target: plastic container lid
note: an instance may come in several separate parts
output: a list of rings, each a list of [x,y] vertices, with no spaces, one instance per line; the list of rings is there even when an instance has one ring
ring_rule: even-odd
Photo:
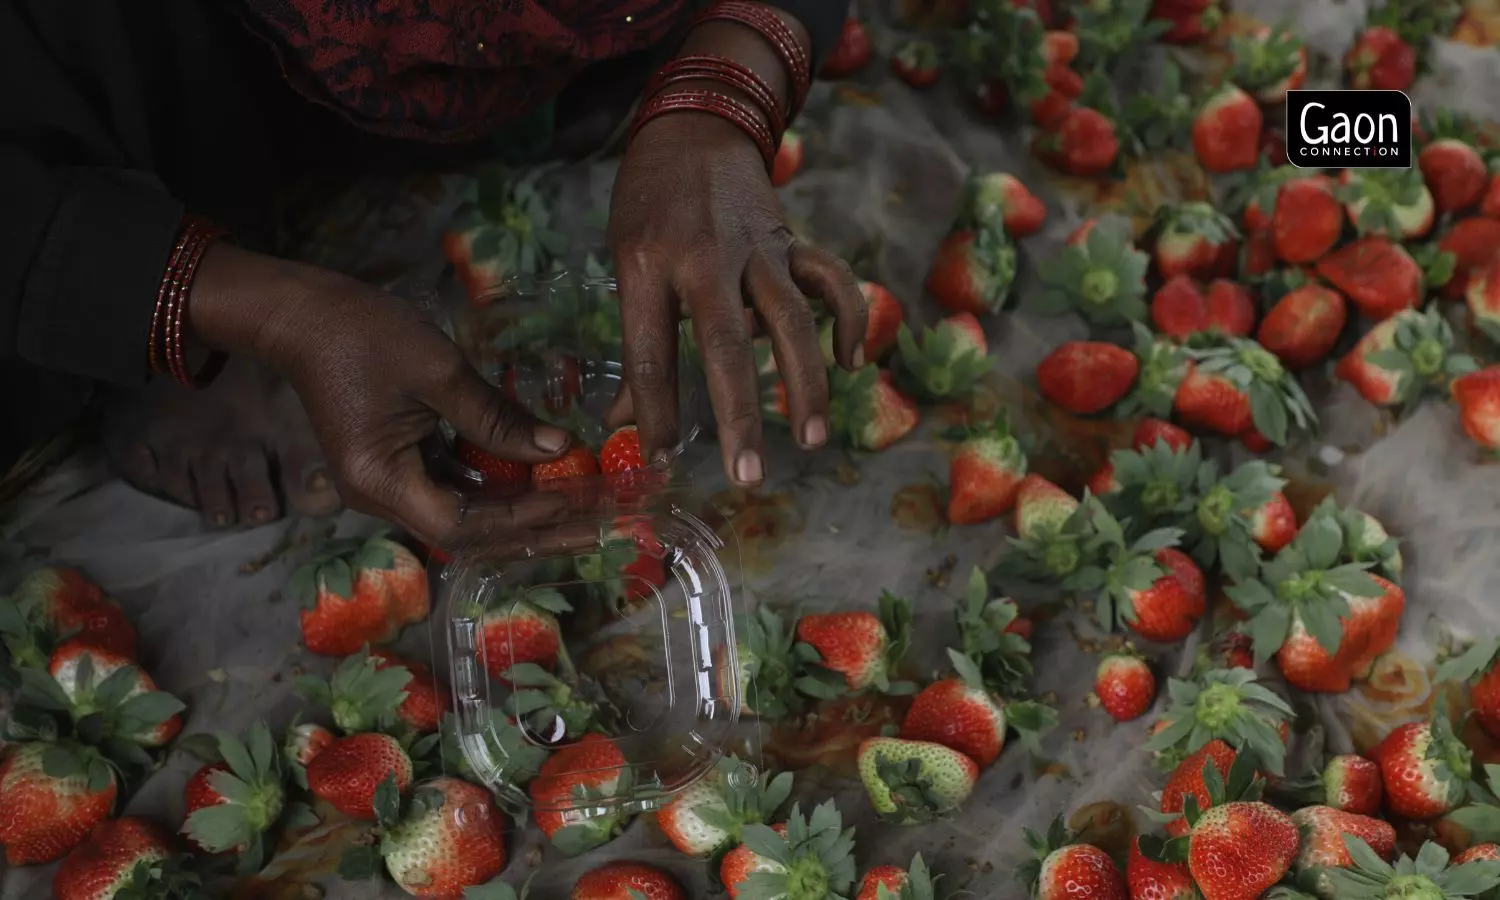
[[[656,807],[709,772],[728,754],[743,704],[735,625],[743,594],[729,573],[738,571],[738,546],[729,527],[683,477],[696,453],[702,380],[694,361],[680,366],[682,442],[664,460],[643,470],[546,482],[487,483],[479,471],[459,462],[450,438],[428,455],[438,474],[469,497],[470,506],[540,490],[560,490],[569,500],[559,517],[595,536],[578,549],[554,554],[460,551],[441,571],[434,615],[434,655],[447,651],[458,745],[474,776],[492,789],[500,805],[513,812],[528,809],[579,819]],[[480,373],[540,417],[566,428],[596,453],[612,430],[605,420],[622,382],[618,304],[612,280],[566,275],[508,281],[449,309],[448,330]]]

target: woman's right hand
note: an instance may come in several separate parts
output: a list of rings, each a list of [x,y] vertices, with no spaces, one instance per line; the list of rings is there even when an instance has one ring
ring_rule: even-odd
[[[536,492],[509,502],[487,501],[468,510],[459,494],[434,482],[426,471],[419,446],[444,418],[467,440],[501,458],[534,464],[558,457],[568,447],[569,434],[536,419],[482,379],[447,336],[410,303],[350,278],[220,244],[205,254],[193,284],[188,313],[194,336],[213,348],[254,357],[287,379],[302,400],[346,506],[395,522],[429,544],[449,550],[490,543],[550,552],[593,540],[592,527],[564,529],[553,524],[566,501],[559,492]]]

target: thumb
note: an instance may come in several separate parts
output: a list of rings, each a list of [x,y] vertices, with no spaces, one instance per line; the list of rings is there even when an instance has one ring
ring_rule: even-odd
[[[425,399],[430,407],[449,422],[464,439],[499,458],[526,463],[537,463],[555,459],[569,447],[571,439],[567,431],[541,421],[482,378],[472,367],[464,365],[457,376],[448,380],[438,391]]]

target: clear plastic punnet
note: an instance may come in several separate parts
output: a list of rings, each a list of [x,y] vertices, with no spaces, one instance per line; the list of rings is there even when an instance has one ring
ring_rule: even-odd
[[[684,475],[707,454],[699,438],[702,377],[682,341],[680,444],[649,465],[615,473],[598,470],[601,450],[618,430],[614,414],[622,380],[618,299],[609,279],[564,274],[504,282],[449,304],[445,325],[480,374],[541,418],[566,429],[591,457],[574,473],[554,478],[489,462],[449,432],[427,455],[435,475],[463,495],[468,516],[485,505],[542,499],[553,507],[546,523],[555,540],[478,543],[453,552],[438,576],[432,644],[437,668],[450,672],[454,735],[470,775],[490,787],[502,808],[579,821],[655,808],[723,763],[737,735],[742,702],[735,630],[742,595],[738,582],[738,546],[726,522]],[[752,763],[738,775],[754,778]]]

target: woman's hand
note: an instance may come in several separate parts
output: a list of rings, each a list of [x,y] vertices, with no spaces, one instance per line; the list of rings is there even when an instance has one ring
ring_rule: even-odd
[[[440,419],[447,419],[464,438],[502,458],[533,463],[557,457],[568,445],[567,433],[538,421],[481,378],[447,336],[408,302],[343,276],[255,254],[227,245],[217,245],[204,257],[193,286],[188,312],[194,334],[211,346],[256,357],[289,381],[304,404],[343,500],[349,507],[393,521],[430,544],[450,550],[485,542],[513,549],[555,550],[592,540],[592,529],[574,535],[547,525],[566,503],[558,492],[538,492],[511,503],[486,502],[467,510],[457,493],[430,480],[418,445],[433,433]]]
[[[643,444],[647,453],[675,445],[678,438],[677,331],[680,308],[687,308],[703,359],[726,472],[734,484],[751,487],[764,479],[761,402],[746,307],[772,340],[777,367],[786,384],[792,434],[803,448],[820,447],[828,438],[829,387],[816,321],[806,297],[820,297],[836,316],[834,345],[837,362],[850,369],[862,366],[866,310],[852,270],[839,258],[799,242],[789,233],[757,147],[741,130],[712,114],[678,113],[655,118],[642,128],[627,149],[614,185],[608,235],[617,270],[623,317],[625,374]]]

